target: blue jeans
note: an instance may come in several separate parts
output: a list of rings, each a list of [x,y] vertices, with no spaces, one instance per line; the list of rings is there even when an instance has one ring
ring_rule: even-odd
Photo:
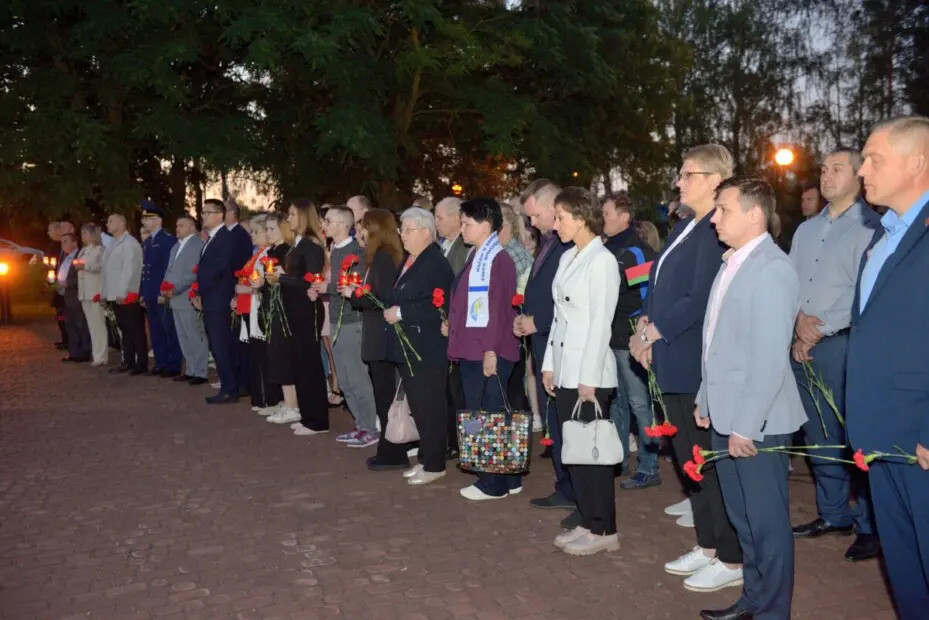
[[[832,526],[845,527],[855,524],[858,534],[873,534],[874,530],[867,479],[854,466],[811,458],[810,462],[816,488],[816,498],[819,517]],[[836,445],[846,444],[845,429],[818,390],[813,387],[813,392],[819,404],[818,412],[809,390],[803,367],[791,360],[792,368],[808,420],[802,428],[807,444]],[[847,340],[847,333],[824,337],[811,351],[813,371],[819,374],[832,392],[838,410],[844,416],[845,376]],[[836,458],[851,459],[850,450],[834,449],[825,449],[817,452],[822,455]],[[857,504],[853,507],[849,503],[853,482],[857,482]]]
[[[651,425],[653,420],[652,402],[647,385],[647,375],[645,369],[631,358],[629,349],[613,349],[613,353],[616,360],[618,377],[618,385],[610,407],[610,416],[617,428],[623,445],[624,451],[628,459],[631,415],[635,416],[637,427],[638,447],[636,472],[645,475],[658,475],[658,438],[648,437],[645,433],[645,428]]]
[[[483,362],[477,361],[461,360],[460,365],[460,372],[466,408],[472,410],[501,411],[504,407],[504,393],[501,389],[501,384],[504,390],[515,363],[498,357],[497,366],[497,378],[491,377],[485,379],[483,372]],[[507,495],[509,491],[520,488],[522,484],[522,476],[518,474],[498,474],[478,473],[478,480],[474,485],[485,494],[498,497]],[[481,399],[482,388],[484,393]]]

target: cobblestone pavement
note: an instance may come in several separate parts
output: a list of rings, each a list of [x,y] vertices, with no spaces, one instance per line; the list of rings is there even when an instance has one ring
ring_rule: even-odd
[[[550,543],[565,512],[530,509],[527,499],[547,492],[550,484],[550,462],[537,462],[521,496],[470,506],[456,492],[471,479],[456,470],[435,484],[413,489],[396,472],[370,473],[362,465],[370,451],[337,446],[332,435],[299,438],[251,413],[247,405],[207,409],[202,398],[211,391],[150,377],[113,376],[100,369],[59,363],[50,322],[0,328],[0,618],[356,618],[360,619],[529,618],[698,618],[698,609],[726,607],[738,598],[737,588],[704,595],[684,591],[680,579],[664,573],[661,565],[694,545],[693,531],[676,526],[661,508],[681,498],[670,468],[664,463],[665,484],[642,492],[617,492],[622,551],[588,558],[567,557]],[[878,562],[850,565],[842,557],[848,538],[798,542],[794,618],[894,618]],[[804,469],[791,481],[794,520],[810,519],[814,513],[810,480]],[[347,412],[334,411],[334,431],[351,425]]]

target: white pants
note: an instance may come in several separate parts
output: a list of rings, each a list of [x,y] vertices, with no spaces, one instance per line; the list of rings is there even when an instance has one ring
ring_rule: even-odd
[[[82,299],[81,303],[88,327],[90,335],[93,363],[102,364],[107,363],[108,353],[108,334],[103,307],[98,303]]]

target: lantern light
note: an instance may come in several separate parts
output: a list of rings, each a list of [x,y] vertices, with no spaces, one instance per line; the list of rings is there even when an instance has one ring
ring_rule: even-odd
[[[461,195],[463,191],[463,187],[459,183],[456,183],[452,184],[451,189],[452,193],[456,196],[460,196]]]
[[[0,262],[0,277],[4,277],[8,275],[10,271],[9,264],[5,262]]]
[[[795,153],[789,148],[784,147],[777,150],[774,156],[775,163],[782,167],[790,166],[795,160]]]

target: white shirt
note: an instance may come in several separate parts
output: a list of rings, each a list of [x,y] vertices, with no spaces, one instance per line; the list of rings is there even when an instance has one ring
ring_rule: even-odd
[[[656,267],[655,280],[657,281],[662,264],[667,256],[678,245],[687,237],[697,224],[697,219],[694,217],[681,233],[663,253],[659,259]]]
[[[239,225],[238,222],[237,222],[230,225],[226,225],[227,230],[232,231],[235,227]]]
[[[450,250],[455,241],[458,239],[459,235],[452,238],[443,238],[441,245],[444,255],[447,257]]]
[[[68,274],[70,270],[73,261],[78,251],[76,248],[74,251],[73,251],[63,258],[58,272],[57,280],[60,289],[64,288],[66,284]]]
[[[333,243],[332,247],[335,248],[341,248],[345,247],[351,243],[353,241],[353,237],[349,236],[347,238],[342,241],[337,243]]]
[[[205,243],[201,251],[201,256],[203,255],[207,247],[222,226],[217,226],[216,228],[208,232],[208,238]]]

